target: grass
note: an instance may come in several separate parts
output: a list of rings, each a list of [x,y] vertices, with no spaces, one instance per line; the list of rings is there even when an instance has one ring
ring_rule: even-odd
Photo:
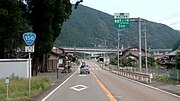
[[[160,80],[160,81],[172,83],[176,84],[180,84],[180,81],[178,80],[173,79],[169,78],[168,78],[157,76],[156,78]]]
[[[10,81],[9,84],[8,88],[9,90],[8,89],[9,94],[8,101],[28,101],[29,99],[29,87],[28,83],[29,85],[28,79],[18,78],[19,77],[14,77],[9,80]],[[38,94],[45,89],[46,89],[51,86],[50,85],[51,81],[49,77],[32,77],[31,82],[31,97],[36,95]],[[0,80],[0,101],[5,101],[6,99],[6,87],[5,80]]]

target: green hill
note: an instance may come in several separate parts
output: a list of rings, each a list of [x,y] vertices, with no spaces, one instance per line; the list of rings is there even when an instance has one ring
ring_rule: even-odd
[[[60,46],[75,47],[73,46],[80,47],[93,47],[92,43],[96,43],[98,45],[102,45],[102,41],[100,40],[107,40],[107,47],[112,48],[116,48],[117,46],[117,31],[114,27],[114,20],[113,16],[94,9],[84,6],[80,5],[79,7],[78,5],[78,9],[73,9],[72,15],[71,15],[69,20],[68,21],[64,23],[60,36],[57,39],[55,43],[56,45]],[[147,29],[148,43],[148,48],[172,48],[172,47],[176,41],[180,38],[180,32],[173,29],[163,24],[152,22],[145,20],[142,23],[142,27],[143,29],[145,25]],[[119,33],[121,34],[120,39],[120,44],[126,47],[130,45],[138,45],[138,26],[137,22],[131,22],[130,28],[128,29],[124,29]],[[144,44],[144,40],[142,38],[142,45]],[[143,38],[144,34],[142,31],[142,36]]]

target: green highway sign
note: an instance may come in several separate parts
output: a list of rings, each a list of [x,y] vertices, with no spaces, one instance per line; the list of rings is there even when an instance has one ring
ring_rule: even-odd
[[[129,28],[130,26],[130,24],[129,13],[115,13],[114,16],[114,27],[117,28]]]

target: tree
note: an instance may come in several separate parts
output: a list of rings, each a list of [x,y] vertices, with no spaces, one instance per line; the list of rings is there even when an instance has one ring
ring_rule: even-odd
[[[180,52],[177,52],[176,54],[175,61],[175,65],[176,69],[180,69]]]
[[[23,44],[22,36],[22,34],[27,28],[28,30],[27,26],[28,27],[26,19],[23,16],[23,9],[22,4],[23,4],[21,0],[0,0],[0,33],[0,41],[1,45],[0,46],[0,58],[8,58],[5,52],[13,53],[17,51],[15,50]]]
[[[54,42],[59,35],[61,31],[63,23],[64,22],[68,19],[71,14],[72,9],[72,5],[70,2],[70,0],[27,0],[28,7],[29,13],[29,18],[33,27],[33,32],[36,33],[37,39],[36,37],[35,46],[35,52],[33,58],[33,68],[32,68],[36,73],[39,66],[41,68],[39,69],[43,72],[47,71],[47,60],[48,56],[47,53],[50,52],[53,46]]]
[[[179,48],[180,48],[180,39],[177,41],[176,42],[173,46],[173,50],[172,48],[173,51]]]

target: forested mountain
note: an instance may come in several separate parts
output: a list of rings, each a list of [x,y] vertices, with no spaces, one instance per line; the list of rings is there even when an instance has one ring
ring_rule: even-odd
[[[117,46],[117,29],[114,28],[114,19],[113,15],[110,15],[94,9],[81,5],[77,9],[73,9],[72,15],[71,15],[69,20],[65,23],[64,24],[60,35],[56,40],[55,44],[59,46],[63,46],[72,47],[76,46],[77,47],[93,47],[93,44],[104,46],[103,45],[102,39],[107,41],[107,47],[110,48],[116,48]],[[163,24],[153,22],[145,20],[143,20],[142,24],[142,31],[145,25],[147,29],[148,43],[148,48],[171,48],[180,37],[180,32],[173,29]],[[130,27],[129,29],[122,29],[120,37],[120,45],[122,45],[125,47],[127,47],[131,45],[138,45],[138,23],[136,22],[131,22]],[[142,39],[142,48],[144,44],[144,39]],[[144,37],[144,35],[143,30],[142,33],[142,37]]]

